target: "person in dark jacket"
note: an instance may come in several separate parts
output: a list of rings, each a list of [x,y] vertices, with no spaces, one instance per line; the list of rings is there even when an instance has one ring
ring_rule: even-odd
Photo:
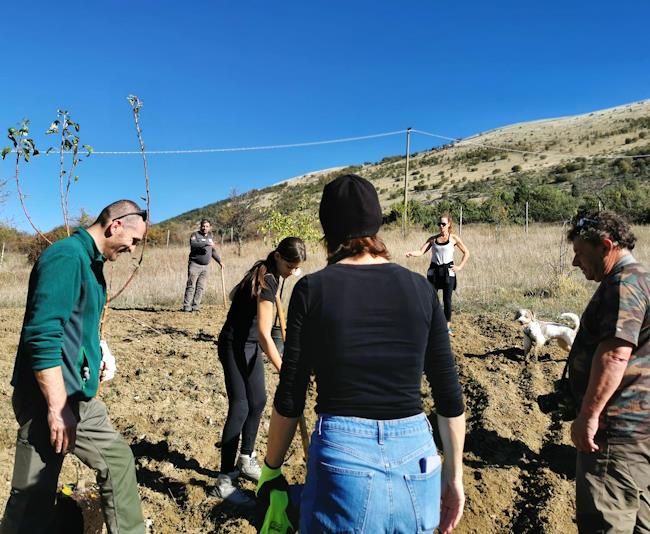
[[[132,253],[146,232],[147,213],[130,200],[120,200],[107,206],[91,226],[49,246],[35,263],[30,276],[25,315],[12,380],[14,388],[12,403],[19,426],[11,491],[0,529],[1,534],[27,533],[34,534],[53,532],[53,516],[58,478],[65,454],[70,452],[96,471],[105,521],[109,534],[144,534],[145,527],[140,504],[133,456],[129,444],[111,427],[105,405],[96,398],[99,382],[114,374],[114,360],[106,344],[99,339],[99,324],[106,298],[106,284],[103,273],[104,261],[113,261],[122,253]]]
[[[281,508],[288,502],[286,485],[280,471],[304,406],[311,373],[315,373],[317,419],[309,448],[306,481],[301,495],[299,529],[301,534],[328,532],[432,532],[437,525],[444,534],[455,528],[463,512],[462,454],[465,431],[464,403],[443,313],[429,283],[421,276],[391,262],[389,252],[377,234],[383,218],[376,191],[370,182],[356,175],[344,175],[325,186],[319,210],[327,247],[328,266],[299,280],[294,288],[289,305],[287,335],[279,384],[276,390],[265,459],[257,489],[260,502],[268,505],[262,529],[275,525],[294,529],[298,527]],[[429,421],[423,412],[420,389],[424,371],[431,386],[444,453],[444,462],[438,456]]]
[[[210,260],[214,259],[223,270],[224,265],[215,247],[211,230],[211,222],[204,218],[201,222],[199,231],[193,232],[190,237],[190,252],[188,262],[188,274],[183,304],[183,311],[188,312],[199,310],[203,294],[206,286]]]

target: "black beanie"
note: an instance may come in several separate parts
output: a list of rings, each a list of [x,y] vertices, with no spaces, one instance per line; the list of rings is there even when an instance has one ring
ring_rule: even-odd
[[[326,239],[331,244],[339,244],[349,239],[376,235],[382,223],[382,212],[377,193],[372,184],[367,180],[355,174],[348,174],[337,178],[325,186],[320,204],[319,215]]]

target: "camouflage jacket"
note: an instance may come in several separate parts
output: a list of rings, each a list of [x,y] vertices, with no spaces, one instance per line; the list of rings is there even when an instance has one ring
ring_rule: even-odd
[[[601,416],[597,439],[606,440],[613,443],[635,441],[650,437],[650,271],[628,254],[618,261],[612,270],[602,281],[586,308],[581,319],[581,324],[569,356],[569,380],[573,394],[580,405],[588,385],[593,357],[599,344],[608,338],[617,338],[633,344],[634,348],[620,385],[609,400]]]

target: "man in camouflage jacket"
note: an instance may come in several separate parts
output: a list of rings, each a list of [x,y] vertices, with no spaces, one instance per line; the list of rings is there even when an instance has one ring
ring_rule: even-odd
[[[650,532],[650,272],[631,255],[636,239],[626,221],[613,212],[599,212],[576,220],[567,234],[575,253],[573,264],[581,269],[586,278],[600,283],[582,316],[581,325],[569,356],[569,383],[578,408],[578,414],[571,427],[571,438],[577,449],[576,484],[576,511],[579,532]]]

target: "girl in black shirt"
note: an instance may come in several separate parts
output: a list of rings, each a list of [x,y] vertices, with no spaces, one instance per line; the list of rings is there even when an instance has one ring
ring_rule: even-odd
[[[265,353],[279,372],[281,365],[281,357],[271,337],[271,332],[274,316],[274,303],[280,277],[285,278],[297,272],[306,258],[306,249],[303,241],[295,237],[286,237],[266,258],[255,263],[231,293],[231,306],[218,339],[218,356],[223,367],[229,407],[221,442],[221,468],[213,494],[234,504],[247,504],[248,498],[233,485],[233,480],[241,474],[256,481],[260,475],[260,469],[255,459],[254,446],[260,420],[266,401],[263,361],[261,351]],[[240,457],[235,464],[235,457],[241,435]]]

